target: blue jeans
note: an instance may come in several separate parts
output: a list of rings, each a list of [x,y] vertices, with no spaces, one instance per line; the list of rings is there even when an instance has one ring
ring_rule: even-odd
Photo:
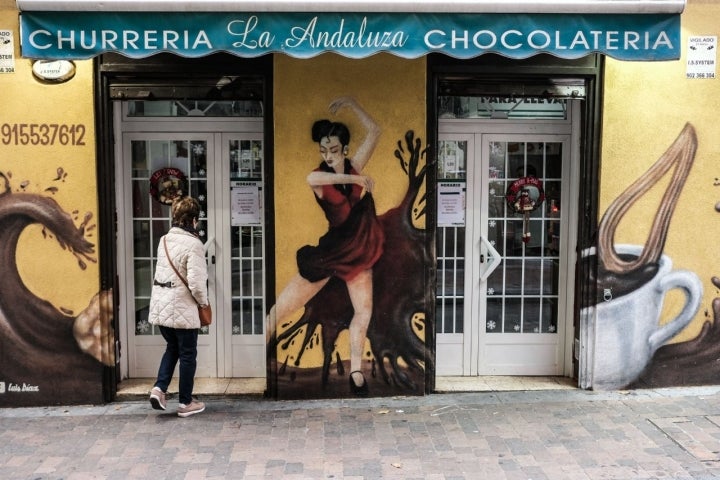
[[[198,329],[177,329],[160,326],[160,331],[167,344],[166,349],[161,361],[155,386],[166,392],[172,378],[176,365],[179,359],[179,403],[187,405],[191,403],[196,367]]]

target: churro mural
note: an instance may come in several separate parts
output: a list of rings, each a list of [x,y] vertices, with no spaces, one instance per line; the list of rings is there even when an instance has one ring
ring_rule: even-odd
[[[593,304],[584,306],[581,317],[581,335],[588,340],[584,355],[586,387],[598,389],[636,388],[710,384],[716,383],[720,370],[718,363],[720,351],[720,297],[712,301],[712,321],[708,309],[704,314],[706,319],[699,334],[691,340],[673,342],[674,338],[689,326],[700,310],[703,296],[703,282],[694,272],[673,267],[672,260],[664,251],[668,232],[679,198],[694,162],[698,144],[695,128],[687,123],[674,142],[652,167],[612,202],[599,223],[597,247],[584,252],[583,261],[589,262],[597,273],[597,294]],[[650,189],[668,175],[665,190],[652,222],[647,240],[644,245],[616,244],[615,239],[618,225],[630,208]],[[672,291],[681,292],[681,306],[667,318],[661,319],[665,297]],[[720,289],[720,277],[712,277],[711,283]],[[713,206],[720,213],[720,203]]]
[[[398,143],[393,157],[408,178],[408,188],[400,205],[380,215],[376,214],[373,198],[374,181],[362,172],[374,151],[381,130],[369,114],[352,97],[341,97],[330,103],[331,114],[345,108],[356,115],[364,129],[358,148],[349,155],[350,133],[345,124],[324,119],[314,122],[310,134],[319,147],[322,161],[307,177],[307,182],[328,221],[328,230],[315,245],[304,246],[297,251],[298,273],[282,291],[270,313],[271,336],[269,346],[271,369],[276,375],[278,398],[329,397],[405,394],[424,394],[424,371],[432,366],[432,356],[425,345],[425,337],[433,335],[432,326],[426,321],[427,306],[432,304],[432,289],[425,273],[426,265],[432,265],[433,257],[427,246],[424,228],[418,228],[418,220],[425,216],[424,199],[420,195],[426,175],[425,150],[411,130]],[[308,348],[322,348],[322,366],[318,368],[302,368],[302,357]],[[342,359],[343,346],[338,345],[339,335],[348,330],[349,358]],[[286,317],[299,308],[303,308],[302,316],[294,322]]]
[[[596,273],[598,293],[593,304],[585,306],[581,313],[581,336],[587,339],[585,362],[585,386],[600,389],[622,388],[635,381],[644,371],[658,349],[674,337],[691,322],[698,310],[702,297],[702,283],[693,272],[672,269],[672,261],[663,251],[673,213],[695,158],[697,140],[694,128],[687,124],[672,145],[646,173],[627,188],[608,208],[599,224],[597,247],[584,252],[582,260],[591,264],[589,271]],[[659,182],[673,168],[671,178],[657,210],[645,245],[624,245],[615,243],[617,227],[628,210],[651,188]],[[670,290],[680,290],[685,296],[684,306],[674,318],[661,325],[662,306],[666,295]]]
[[[3,273],[0,285],[0,406],[44,405],[102,401],[102,366],[114,366],[114,334],[112,326],[112,291],[101,291],[89,300],[87,308],[79,312],[55,305],[33,293],[26,285],[17,265],[17,254],[20,237],[29,225],[41,225],[43,241],[56,243],[66,255],[74,256],[78,269],[85,270],[89,262],[96,262],[95,246],[90,239],[94,236],[96,225],[92,214],[75,210],[68,212],[52,198],[69,173],[58,167],[56,177],[35,182],[24,179],[14,179],[11,171],[0,172],[0,261]],[[35,254],[39,261],[51,262],[56,250],[48,245],[47,252]],[[65,278],[56,278],[54,282],[64,282]]]

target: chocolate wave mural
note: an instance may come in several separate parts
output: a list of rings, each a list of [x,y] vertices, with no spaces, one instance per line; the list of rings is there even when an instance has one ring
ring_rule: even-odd
[[[37,296],[27,288],[19,272],[16,257],[20,235],[29,225],[38,224],[42,226],[42,235],[48,241],[55,241],[67,254],[76,257],[78,269],[86,269],[88,262],[96,262],[94,246],[88,239],[95,227],[91,213],[86,213],[81,220],[78,210],[68,214],[52,197],[27,191],[31,182],[23,180],[13,192],[11,172],[0,173],[0,261],[3,277],[0,287],[0,406],[14,406],[93,403],[102,401],[102,366],[114,366],[114,334],[112,324],[112,290],[98,292],[90,301],[87,308],[77,314],[65,308],[59,308],[48,301]],[[57,185],[44,189],[44,194],[53,195],[58,191]],[[58,176],[54,181],[64,180],[67,173],[58,168]],[[51,254],[44,260],[42,253],[38,253],[39,261],[52,261]]]

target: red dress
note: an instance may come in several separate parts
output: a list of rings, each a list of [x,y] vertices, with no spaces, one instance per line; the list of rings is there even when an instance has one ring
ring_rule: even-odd
[[[347,282],[363,271],[371,268],[383,253],[384,233],[376,215],[374,201],[369,191],[362,195],[363,188],[355,183],[338,188],[334,185],[322,185],[322,198],[315,197],[329,223],[329,231],[320,238],[317,246],[306,245],[298,250],[297,259],[299,272],[302,277],[312,282],[335,276]],[[354,169],[350,169],[348,173],[358,175]],[[327,171],[321,167],[314,171]]]

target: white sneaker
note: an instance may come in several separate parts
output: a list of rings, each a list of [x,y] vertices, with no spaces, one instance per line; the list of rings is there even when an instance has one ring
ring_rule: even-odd
[[[205,403],[193,400],[190,404],[179,404],[177,413],[179,417],[187,417],[199,413],[203,412],[205,409]]]
[[[150,402],[153,408],[157,410],[166,410],[166,405],[167,405],[165,393],[158,387],[153,387],[150,393]]]

